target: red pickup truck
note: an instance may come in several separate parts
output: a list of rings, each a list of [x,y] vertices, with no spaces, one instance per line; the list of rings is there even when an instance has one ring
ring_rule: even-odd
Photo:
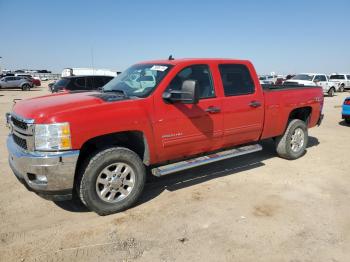
[[[308,142],[308,128],[320,124],[322,119],[323,95],[321,88],[304,86],[261,86],[253,65],[249,61],[225,59],[170,59],[145,62],[134,65],[104,86],[100,91],[50,95],[21,101],[15,104],[12,112],[7,115],[10,132],[7,142],[9,154],[9,163],[16,177],[30,190],[48,199],[57,200],[65,200],[76,196],[91,210],[103,215],[125,210],[136,202],[144,187],[147,171],[156,176],[160,176],[205,164],[261,150],[261,146],[257,142],[262,139],[273,138],[276,144],[276,151],[281,158],[296,159],[303,155]]]

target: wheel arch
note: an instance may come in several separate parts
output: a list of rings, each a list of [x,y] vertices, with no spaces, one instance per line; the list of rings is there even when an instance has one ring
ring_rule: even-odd
[[[140,158],[147,167],[150,163],[150,155],[148,143],[147,139],[143,132],[134,130],[136,131],[131,131],[119,132],[101,135],[90,139],[85,142],[84,143],[81,148],[77,163],[74,181],[76,182],[81,170],[88,164],[88,159],[89,159],[102,149],[113,146],[118,146],[127,148],[135,152]]]
[[[82,146],[80,150],[80,154],[78,162],[84,159],[89,155],[93,154],[101,149],[111,146],[118,146],[127,148],[135,152],[141,159],[145,165],[149,165],[150,157],[148,143],[147,139],[143,132],[134,130],[136,131],[126,131],[107,134],[101,135],[90,139],[85,142]]]
[[[291,120],[298,119],[303,121],[307,124],[309,123],[312,113],[312,108],[311,106],[307,106],[305,107],[301,107],[293,109],[289,114],[287,126]]]

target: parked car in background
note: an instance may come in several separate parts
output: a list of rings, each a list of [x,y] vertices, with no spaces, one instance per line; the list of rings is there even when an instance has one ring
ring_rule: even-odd
[[[329,95],[327,96],[333,97],[337,89],[336,90],[335,84],[334,82],[330,82],[327,75],[326,74],[312,73],[301,73],[303,74],[298,74],[293,77],[290,79],[284,82],[284,85],[290,85],[288,86],[295,85],[314,86],[318,86],[322,87],[323,91],[323,93]]]
[[[342,108],[342,119],[344,119],[347,124],[350,124],[350,97],[347,97],[344,102]]]
[[[106,215],[127,209],[137,201],[143,190],[148,172],[158,177],[214,162],[263,150],[258,141],[269,138],[274,138],[276,151],[280,157],[291,160],[297,159],[305,154],[308,141],[308,129],[321,123],[324,98],[320,87],[308,87],[298,86],[287,88],[273,85],[261,87],[255,69],[249,61],[224,59],[171,59],[144,62],[132,66],[104,86],[100,91],[44,96],[17,102],[7,117],[10,128],[7,144],[9,155],[9,163],[16,177],[30,190],[52,200],[66,200],[76,196],[91,210],[101,215]],[[67,77],[60,80],[72,80]]]
[[[111,76],[99,76],[93,75],[95,76],[75,76],[63,77],[53,84],[50,89],[52,93],[63,91],[79,91],[98,90],[111,80],[114,78]]]
[[[337,89],[337,91],[342,92],[346,89],[349,89],[350,87],[350,74],[333,74],[329,77],[329,81],[333,82]]]
[[[16,76],[7,76],[0,79],[0,88],[19,88],[23,90],[23,91],[28,90],[33,87],[33,83],[29,80],[25,78],[23,78]]]
[[[18,77],[25,79],[26,79],[32,83],[32,87],[39,86],[41,86],[41,81],[38,79],[36,79],[30,76],[24,76],[18,75]]]
[[[273,77],[271,76],[260,76],[259,79],[260,84],[264,85],[268,85],[266,84],[270,85],[274,84],[273,79]]]

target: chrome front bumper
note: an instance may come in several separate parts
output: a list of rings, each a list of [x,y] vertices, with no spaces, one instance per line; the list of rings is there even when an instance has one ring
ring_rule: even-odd
[[[9,164],[15,175],[28,189],[47,199],[56,200],[65,200],[71,198],[74,181],[75,170],[79,154],[79,150],[75,150],[62,152],[28,152],[16,145],[11,134],[7,140],[7,146],[9,154]]]

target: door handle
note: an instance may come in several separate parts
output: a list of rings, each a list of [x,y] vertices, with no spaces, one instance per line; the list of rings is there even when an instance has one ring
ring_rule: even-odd
[[[261,102],[257,101],[251,101],[249,104],[250,107],[256,108],[261,106]]]
[[[217,113],[221,112],[221,109],[219,107],[211,106],[209,107],[206,109],[205,108],[205,112],[210,113]]]

